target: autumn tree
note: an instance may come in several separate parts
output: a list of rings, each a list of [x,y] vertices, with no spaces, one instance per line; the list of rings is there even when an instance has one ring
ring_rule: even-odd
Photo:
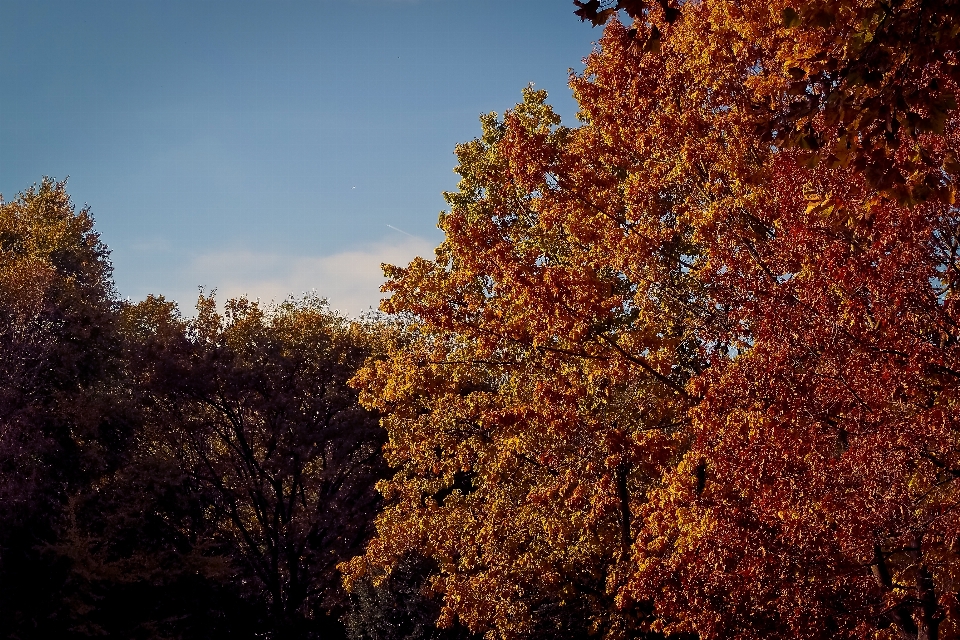
[[[189,359],[191,346],[187,336],[187,326],[173,303],[152,296],[139,303],[123,305],[117,321],[122,339],[122,387],[133,408],[133,427],[122,462],[69,497],[58,541],[49,548],[70,569],[62,593],[70,638],[109,637],[146,639],[252,638],[263,631],[266,614],[261,603],[251,598],[233,561],[232,547],[218,536],[218,519],[210,517],[217,498],[180,460],[154,418],[158,391],[144,372],[155,363],[181,363]]]
[[[446,195],[452,209],[439,222],[447,237],[433,261],[418,259],[406,268],[390,268],[384,310],[410,318],[388,357],[371,362],[358,377],[364,402],[382,412],[388,433],[387,460],[400,472],[381,488],[387,503],[366,556],[349,564],[348,579],[384,571],[411,549],[425,554],[439,564],[431,587],[445,596],[441,625],[458,620],[475,631],[495,631],[504,637],[615,634],[635,629],[645,612],[616,609],[613,596],[636,534],[635,516],[645,493],[684,442],[683,422],[691,399],[685,383],[702,365],[687,325],[701,302],[697,283],[690,280],[685,262],[695,259],[689,227],[657,210],[630,220],[629,194],[621,187],[632,161],[627,150],[610,146],[591,129],[563,129],[540,91],[526,90],[524,102],[501,118],[483,117],[483,138],[458,147],[460,191]]]
[[[706,398],[694,412],[693,444],[668,481],[650,495],[635,578],[623,596],[638,602],[651,597],[671,629],[695,629],[706,637],[866,637],[885,629],[907,639],[955,635],[956,516],[952,406],[955,391],[952,287],[957,215],[949,206],[929,204],[905,209],[876,196],[855,173],[807,169],[784,155],[760,209],[767,215],[771,231],[752,257],[747,246],[730,241],[727,252],[716,251],[711,273],[718,297],[730,303],[736,334],[725,336],[741,351],[737,357],[717,365],[698,382]]]
[[[379,329],[372,323],[349,322],[332,314],[320,299],[291,300],[267,310],[247,300],[230,300],[221,316],[212,297],[201,299],[196,319],[184,319],[173,304],[155,296],[135,305],[116,300],[107,250],[95,232],[89,210],[75,210],[63,183],[46,180],[9,202],[0,202],[0,617],[0,636],[18,638],[281,638],[344,637],[339,618],[350,606],[335,566],[361,550],[380,502],[371,485],[384,473],[380,447],[383,437],[375,414],[361,408],[346,382],[377,347]]]
[[[376,415],[357,406],[356,393],[345,385],[370,350],[363,329],[332,314],[319,299],[290,300],[269,311],[246,299],[227,301],[225,315],[218,314],[213,296],[200,298],[197,318],[185,322],[159,300],[144,301],[138,323],[142,345],[131,366],[138,380],[148,391],[148,418],[140,448],[149,454],[159,450],[202,496],[205,540],[228,564],[229,581],[239,586],[250,604],[264,606],[266,630],[272,638],[326,637],[343,633],[337,618],[347,607],[336,565],[363,548],[379,499],[371,487],[382,473],[381,437]]]
[[[63,631],[63,604],[58,598],[68,568],[44,548],[56,541],[63,525],[64,508],[70,495],[116,464],[131,429],[123,398],[115,394],[120,346],[115,320],[118,308],[113,289],[108,252],[93,229],[93,219],[87,209],[76,211],[63,184],[46,179],[9,202],[0,202],[0,388],[0,629],[9,637],[44,637]]]
[[[952,366],[952,279],[956,213],[948,198],[913,205],[900,194],[892,200],[876,190],[875,174],[855,163],[811,163],[809,154],[790,148],[768,154],[760,147],[755,159],[710,185],[712,194],[688,212],[703,259],[694,269],[720,315],[704,319],[697,332],[711,368],[688,387],[702,402],[692,411],[691,446],[645,506],[641,542],[634,548],[637,570],[631,587],[620,591],[624,607],[652,599],[659,615],[677,623],[656,626],[667,631],[690,630],[708,637],[860,637],[884,631],[913,639],[955,634],[954,467],[944,459],[951,441]],[[588,77],[574,83],[605,95],[609,119],[589,118],[611,137],[622,131],[623,111],[635,108],[616,84],[644,70],[642,58],[666,58],[678,69],[694,66],[676,56],[693,38],[663,39],[659,53],[639,52],[611,26]],[[725,103],[705,134],[703,147],[723,138],[725,121],[749,122],[751,112],[742,92],[723,92]],[[941,132],[919,140],[930,157],[947,158],[958,149],[955,115],[946,114]],[[717,71],[700,76],[709,88],[728,60],[711,51]],[[697,9],[691,6],[672,34],[705,22],[685,23]],[[700,156],[711,171],[730,160]],[[950,190],[955,178],[946,170],[937,177]]]
[[[420,551],[439,565],[430,587],[445,598],[440,624],[456,621],[498,637],[534,636],[552,621],[554,633],[599,632],[613,638],[652,632],[697,634],[701,637],[935,637],[954,634],[955,517],[953,299],[956,241],[952,172],[942,170],[925,198],[909,180],[887,188],[865,163],[814,160],[808,150],[774,143],[757,128],[757,96],[768,79],[756,62],[771,59],[770,6],[733,16],[716,3],[690,3],[659,28],[656,46],[637,45],[639,31],[611,21],[582,74],[571,79],[583,125],[566,130],[536,91],[502,118],[484,117],[482,138],[457,148],[461,185],[439,223],[447,236],[433,258],[390,270],[383,310],[403,315],[407,322],[387,357],[370,362],[357,379],[364,402],[383,413],[394,478],[380,486],[387,504],[367,554],[345,566],[348,582],[371,575],[384,581],[406,552]],[[940,163],[958,148],[952,107],[939,131],[918,132],[913,146]],[[570,629],[562,611],[590,624]]]
[[[334,317],[319,300],[290,301],[269,312],[246,300],[230,301],[226,318],[216,314],[213,298],[204,298],[196,320],[184,320],[173,305],[153,296],[135,306],[114,301],[106,250],[98,241],[87,212],[75,213],[61,184],[46,182],[3,207],[3,367],[2,476],[3,526],[0,542],[5,633],[14,637],[253,638],[343,637],[339,616],[349,608],[335,565],[361,550],[379,502],[371,486],[383,473],[377,417],[359,407],[347,381],[372,348],[376,329]]]
[[[640,506],[689,444],[688,409],[699,401],[686,385],[729,345],[715,342],[705,351],[699,329],[706,322],[724,324],[727,309],[710,301],[709,285],[695,276],[708,257],[697,237],[703,222],[696,217],[725,197],[771,154],[770,147],[757,140],[741,106],[746,98],[742,80],[721,63],[742,64],[732,53],[723,61],[689,57],[687,49],[667,49],[656,59],[633,45],[633,35],[614,22],[583,75],[572,82],[585,126],[563,129],[539,92],[527,91],[525,102],[501,119],[485,117],[483,138],[458,148],[462,181],[439,225],[448,236],[433,261],[416,260],[405,269],[390,269],[384,310],[410,314],[409,330],[390,360],[371,365],[358,381],[368,389],[363,399],[386,415],[389,462],[404,469],[384,490],[388,504],[364,563],[389,567],[405,548],[427,550],[443,572],[434,584],[446,597],[445,618],[508,637],[528,635],[553,623],[552,633],[577,633],[567,622],[585,621],[579,631],[620,636],[644,631],[651,612],[643,606],[617,607],[614,597],[630,570]],[[351,566],[352,575],[371,570],[359,561]]]

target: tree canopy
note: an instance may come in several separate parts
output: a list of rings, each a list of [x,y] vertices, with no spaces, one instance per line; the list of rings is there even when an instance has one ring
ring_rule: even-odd
[[[948,131],[948,115],[957,108],[957,96],[960,3],[953,0],[911,0],[888,2],[881,0],[787,0],[744,2],[717,0],[689,3],[666,0],[650,3],[639,0],[575,2],[580,18],[599,26],[622,10],[635,21],[631,33],[636,45],[656,55],[663,45],[684,48],[704,60],[741,67],[730,69],[743,83],[743,105],[750,105],[757,134],[774,146],[807,150],[804,161],[851,167],[864,176],[871,187],[887,192],[906,203],[931,198],[955,200],[955,180],[960,166],[952,149],[944,150],[935,142]],[[660,63],[671,64],[668,55]]]
[[[291,299],[268,308],[246,299],[228,300],[221,314],[212,295],[200,297],[195,318],[184,318],[174,304],[153,296],[139,303],[123,302],[114,293],[108,251],[94,231],[90,210],[76,211],[63,184],[47,179],[0,206],[0,577],[0,628],[4,637],[255,638],[292,639],[346,637],[340,618],[351,606],[335,565],[362,551],[380,501],[372,486],[386,471],[379,451],[384,437],[376,415],[358,406],[357,393],[346,384],[366,357],[377,349],[378,328],[339,317],[319,298]]]
[[[445,597],[440,624],[457,622],[504,639],[577,632],[614,638],[659,633],[702,637],[953,637],[955,626],[956,515],[954,302],[956,231],[954,153],[958,146],[952,68],[954,46],[946,39],[936,61],[915,52],[888,68],[873,64],[881,84],[849,82],[858,53],[845,60],[827,38],[853,38],[851,14],[866,8],[831,5],[835,18],[815,18],[811,8],[707,2],[634,8],[631,28],[611,17],[583,73],[571,78],[581,125],[566,129],[536,90],[503,116],[484,116],[482,137],[457,148],[461,181],[439,223],[447,237],[432,259],[389,268],[383,309],[407,320],[389,353],[370,362],[357,378],[362,402],[384,414],[387,460],[400,471],[382,487],[386,503],[367,553],[344,567],[348,576],[385,575],[406,554],[416,550],[436,560],[432,587]],[[887,130],[879,146],[877,108],[909,120],[891,79],[939,77],[917,112],[933,124]],[[924,8],[898,4],[876,28],[878,38],[894,38],[896,21]],[[837,72],[829,91],[856,91],[853,103],[825,91],[812,76]],[[951,4],[921,28],[952,30]],[[800,116],[792,95],[812,106]],[[789,137],[802,128],[808,141]]]

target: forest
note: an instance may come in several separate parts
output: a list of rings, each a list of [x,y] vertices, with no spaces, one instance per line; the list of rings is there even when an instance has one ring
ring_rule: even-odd
[[[456,147],[460,181],[438,223],[445,238],[432,257],[385,267],[381,313],[358,319],[341,316],[312,295],[269,304],[202,292],[192,310],[155,295],[138,302],[120,299],[91,209],[74,207],[64,182],[46,178],[0,205],[0,636],[20,640],[53,638],[437,640],[823,638],[934,640],[960,637],[960,290],[960,112],[960,0],[592,0],[574,3],[575,16],[603,30],[569,85],[579,106],[576,126],[564,126],[542,92],[528,86],[513,109],[481,116],[479,137]]]

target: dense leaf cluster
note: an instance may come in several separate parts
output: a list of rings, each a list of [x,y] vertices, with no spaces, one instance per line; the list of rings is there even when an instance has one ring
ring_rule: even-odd
[[[684,23],[694,23],[701,31],[698,41],[686,43],[694,55],[718,55],[717,47],[729,50],[750,68],[743,74],[751,118],[757,134],[772,145],[805,150],[804,162],[854,168],[874,187],[905,203],[954,196],[953,182],[943,174],[955,176],[960,168],[954,154],[940,155],[923,134],[945,134],[949,112],[957,108],[957,83],[960,79],[960,4],[955,0],[706,0],[688,3],[681,0],[594,0],[575,3],[577,16],[597,26],[605,23],[621,10],[636,22],[630,32],[633,47],[657,54],[663,41],[677,44],[684,39]],[[668,55],[660,63],[669,64]]]
[[[356,378],[363,404],[380,412],[389,437],[383,452],[396,473],[379,487],[386,501],[366,553],[343,565],[347,580],[386,580],[411,552],[437,563],[429,587],[444,597],[439,621],[501,638],[577,636],[624,638],[691,635],[703,638],[956,638],[960,526],[957,396],[960,391],[960,322],[956,291],[960,226],[956,200],[960,122],[957,111],[957,8],[953,2],[805,2],[704,0],[697,2],[577,2],[579,16],[606,26],[582,73],[571,78],[580,124],[564,128],[541,92],[528,89],[515,109],[481,118],[482,136],[457,148],[461,181],[439,223],[446,237],[434,257],[387,269],[385,310],[406,319],[388,352],[369,361]],[[629,27],[614,17],[619,9],[632,16]]]

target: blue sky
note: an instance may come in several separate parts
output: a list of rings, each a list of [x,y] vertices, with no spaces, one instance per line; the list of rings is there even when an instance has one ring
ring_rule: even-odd
[[[454,145],[479,134],[478,114],[512,107],[529,81],[546,90],[566,124],[574,124],[576,108],[566,84],[568,67],[578,70],[600,31],[579,22],[566,0],[344,0],[282,1],[0,0],[0,191],[8,200],[43,176],[66,178],[75,203],[90,205],[103,240],[111,247],[119,293],[136,300],[155,292],[177,300],[189,311],[199,286],[217,287],[221,297],[242,294],[269,299],[314,289],[346,312],[357,313],[379,300],[379,262],[404,262],[440,243],[436,214],[446,206],[440,193],[456,188]]]

